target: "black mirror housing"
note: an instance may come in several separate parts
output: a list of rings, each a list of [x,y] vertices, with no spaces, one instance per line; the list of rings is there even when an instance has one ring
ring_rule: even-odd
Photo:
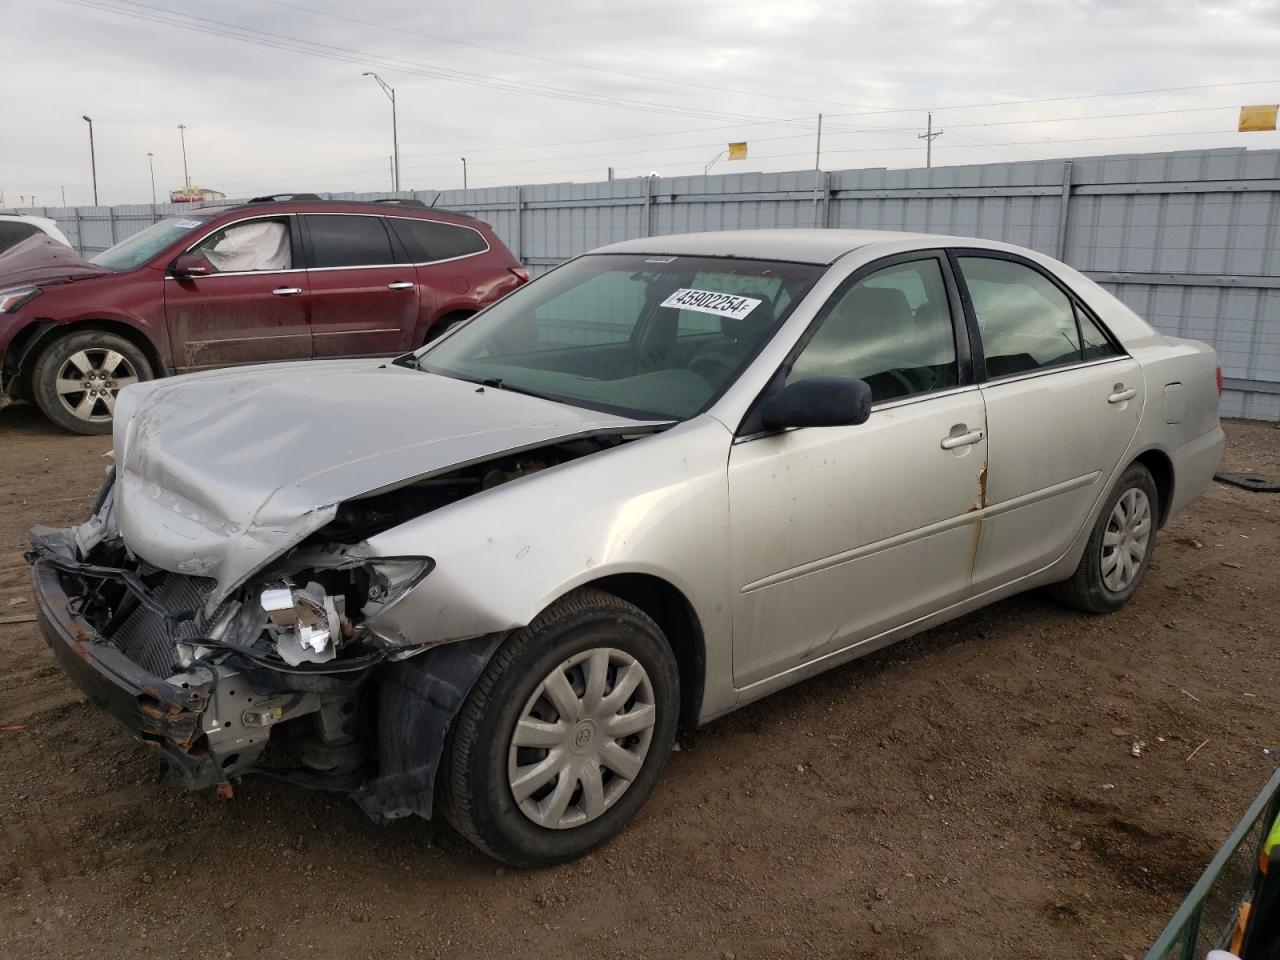
[[[857,425],[866,422],[871,413],[872,393],[870,386],[862,379],[832,377],[818,377],[797,381],[787,385],[767,403],[762,412],[762,423],[766,430],[781,430],[790,428],[844,426]]]

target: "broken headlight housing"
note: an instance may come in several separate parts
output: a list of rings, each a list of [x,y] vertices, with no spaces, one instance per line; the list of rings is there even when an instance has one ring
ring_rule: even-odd
[[[267,617],[267,630],[281,659],[291,666],[307,663],[325,663],[334,659],[346,644],[367,641],[377,647],[382,639],[376,628],[376,618],[396,603],[429,573],[434,561],[421,557],[398,557],[337,564],[333,567],[305,570],[287,579],[266,584],[261,591],[260,604]]]

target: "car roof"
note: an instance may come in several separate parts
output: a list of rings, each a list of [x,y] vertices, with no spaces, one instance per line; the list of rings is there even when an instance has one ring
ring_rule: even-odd
[[[321,213],[373,213],[386,216],[404,216],[461,223],[472,227],[486,225],[483,221],[464,213],[430,206],[418,200],[361,201],[357,200],[331,200],[302,196],[289,196],[278,199],[267,197],[241,202],[194,206],[189,215],[212,216],[249,212],[262,215],[304,212]]]
[[[595,249],[591,253],[617,253],[728,257],[775,260],[828,265],[853,250],[874,245],[905,241],[919,241],[921,245],[942,244],[954,245],[960,238],[930,234],[881,230],[806,228],[802,229],[761,229],[694,233],[649,237],[618,242]]]

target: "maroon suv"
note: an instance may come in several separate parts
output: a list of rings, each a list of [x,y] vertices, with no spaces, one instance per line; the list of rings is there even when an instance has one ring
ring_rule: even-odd
[[[394,354],[418,347],[449,324],[481,309],[528,280],[528,274],[486,223],[411,201],[375,202],[326,201],[297,197],[264,197],[243,204],[202,207],[155,224],[88,261],[34,237],[0,257],[0,391],[11,397],[34,400],[52,421],[79,433],[108,433],[117,390],[137,380],[232,364]]]

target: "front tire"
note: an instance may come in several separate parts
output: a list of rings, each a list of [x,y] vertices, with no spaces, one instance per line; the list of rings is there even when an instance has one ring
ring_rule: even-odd
[[[1135,462],[1124,471],[1103,506],[1078,566],[1071,578],[1050,588],[1054,598],[1066,605],[1093,613],[1106,613],[1118,609],[1131,598],[1149,568],[1155,547],[1159,504],[1157,487],[1151,474],[1145,466]]]
[[[557,602],[527,627],[512,633],[502,644],[471,691],[451,730],[442,769],[441,796],[444,815],[465,838],[489,855],[518,867],[544,866],[578,858],[617,834],[651,793],[674,742],[680,701],[678,670],[668,642],[656,624],[638,608],[600,590],[581,589]]]
[[[32,372],[32,390],[36,403],[48,419],[67,430],[86,435],[111,433],[116,396],[123,386],[153,378],[153,370],[145,354],[132,342],[118,335],[99,330],[85,330],[54,339],[39,355]]]

